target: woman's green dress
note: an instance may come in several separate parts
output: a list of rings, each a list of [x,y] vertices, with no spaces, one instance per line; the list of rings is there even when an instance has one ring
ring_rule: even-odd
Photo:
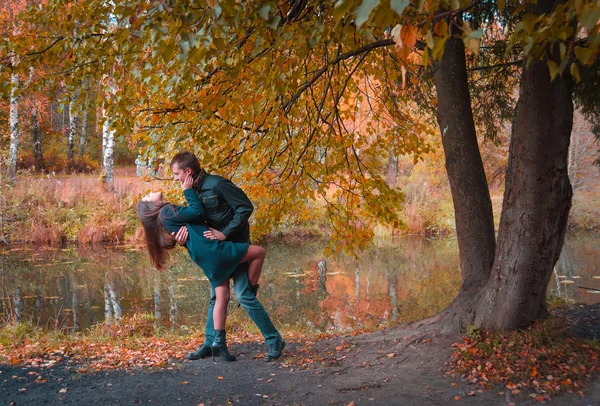
[[[183,226],[187,226],[189,237],[186,244],[191,259],[202,268],[214,289],[231,276],[248,250],[249,244],[226,241],[213,240],[205,238],[203,233],[209,229],[204,220],[205,211],[197,194],[193,189],[188,189],[183,191],[189,206],[181,206],[170,204],[164,205],[159,214],[159,221],[168,233],[176,232]]]

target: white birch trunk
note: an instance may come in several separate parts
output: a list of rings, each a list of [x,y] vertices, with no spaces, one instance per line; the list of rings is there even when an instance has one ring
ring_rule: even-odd
[[[172,331],[175,328],[177,320],[178,307],[176,299],[175,290],[175,285],[171,284],[168,289],[169,293],[170,305],[169,317]]]
[[[118,320],[122,318],[122,309],[119,302],[116,292],[112,283],[109,283],[109,291],[115,319]]]
[[[161,320],[162,316],[161,309],[161,304],[160,281],[160,277],[156,277],[154,281],[153,291],[154,307],[154,315],[159,325],[160,325]]]
[[[78,160],[81,161],[85,151],[85,146],[87,133],[88,107],[89,96],[90,82],[89,77],[85,79],[84,97],[83,112],[81,126],[81,130],[78,156]]]
[[[19,76],[16,74],[12,74],[11,79],[10,112],[10,145],[7,166],[7,179],[9,183],[15,183],[16,179],[16,170],[19,140],[19,97],[18,93],[19,87]]]
[[[109,291],[109,284],[106,280],[105,282],[104,289],[104,304],[105,322],[107,325],[111,325],[113,320],[113,315],[112,302],[111,297]]]
[[[71,173],[74,168],[74,142],[76,134],[77,128],[76,122],[77,116],[75,110],[75,106],[78,95],[76,90],[72,95],[71,100],[69,104],[69,131],[67,141],[68,172]]]
[[[114,146],[115,142],[114,131],[110,129],[110,121],[105,111],[103,115],[104,120],[103,129],[103,168],[104,182],[110,191],[114,186]]]

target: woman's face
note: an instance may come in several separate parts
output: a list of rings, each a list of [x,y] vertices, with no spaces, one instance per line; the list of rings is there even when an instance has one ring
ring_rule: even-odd
[[[155,203],[156,204],[161,203],[165,203],[166,202],[163,197],[162,192],[158,191],[160,192],[151,192],[147,195],[142,198],[142,201],[147,202]]]

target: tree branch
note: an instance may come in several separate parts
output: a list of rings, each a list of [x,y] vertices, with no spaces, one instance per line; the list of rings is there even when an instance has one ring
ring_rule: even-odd
[[[330,67],[337,64],[342,61],[372,50],[383,47],[389,46],[394,44],[393,39],[383,39],[361,47],[355,50],[344,53],[333,59],[318,70],[315,73],[312,78],[300,87],[296,93],[294,93],[288,102],[283,105],[283,110],[287,113],[293,104],[305,90],[317,81],[327,70]]]
[[[475,71],[493,69],[500,67],[512,66],[521,64],[524,62],[520,60],[518,61],[514,61],[487,66],[473,67],[466,70],[469,71]]]

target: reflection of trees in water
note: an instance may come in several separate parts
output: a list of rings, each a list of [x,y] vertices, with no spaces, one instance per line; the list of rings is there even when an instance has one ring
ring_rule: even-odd
[[[77,286],[73,278],[71,282],[72,288],[72,305],[71,310],[72,308],[73,327],[73,331],[80,331],[81,327],[80,322],[78,317],[79,311],[78,313],[79,307],[79,299]]]
[[[154,315],[155,319],[160,323],[162,317],[161,308],[161,302],[160,279],[160,274],[157,274],[154,279],[153,293]]]
[[[339,327],[346,329],[376,327],[384,323],[410,321],[436,312],[452,300],[460,285],[460,278],[455,240],[427,242],[419,238],[378,241],[376,246],[360,254],[358,261],[352,256],[336,258],[323,257],[325,242],[308,242],[300,244],[269,244],[259,298],[277,325],[326,331]],[[0,253],[0,273],[3,321],[16,320],[16,302],[21,303],[20,317],[43,326],[84,329],[96,322],[101,322],[137,312],[153,313],[162,324],[202,326],[205,322],[210,286],[200,269],[192,263],[184,250],[177,250],[172,257],[172,266],[162,275],[152,272],[145,252],[133,252],[85,247],[81,249],[54,250],[34,252],[29,250]],[[597,301],[599,296],[573,287],[578,284],[600,288],[600,280],[592,278],[600,261],[600,238],[587,235],[579,238],[568,237],[551,286],[569,297]],[[582,276],[571,285],[557,283],[557,276]]]
[[[171,282],[168,289],[169,293],[170,307],[169,314],[169,318],[171,329],[174,329],[177,323],[178,306],[177,303],[175,292],[175,285]]]
[[[39,326],[41,322],[42,313],[45,302],[45,300],[40,291],[39,288],[36,288],[35,293],[35,311],[34,315],[35,321],[36,326]]]
[[[596,233],[573,233],[567,235],[560,257],[555,266],[553,272],[553,280],[551,280],[549,292],[554,295],[557,295],[569,300],[592,304],[597,302],[599,298],[597,294],[592,291],[576,287],[582,286],[600,289],[600,280],[595,278],[600,276],[600,269],[597,267],[600,262],[600,236]]]
[[[21,296],[21,287],[19,286],[18,285],[15,289],[13,300],[13,305],[15,317],[16,322],[19,323],[22,321],[23,303]]]

